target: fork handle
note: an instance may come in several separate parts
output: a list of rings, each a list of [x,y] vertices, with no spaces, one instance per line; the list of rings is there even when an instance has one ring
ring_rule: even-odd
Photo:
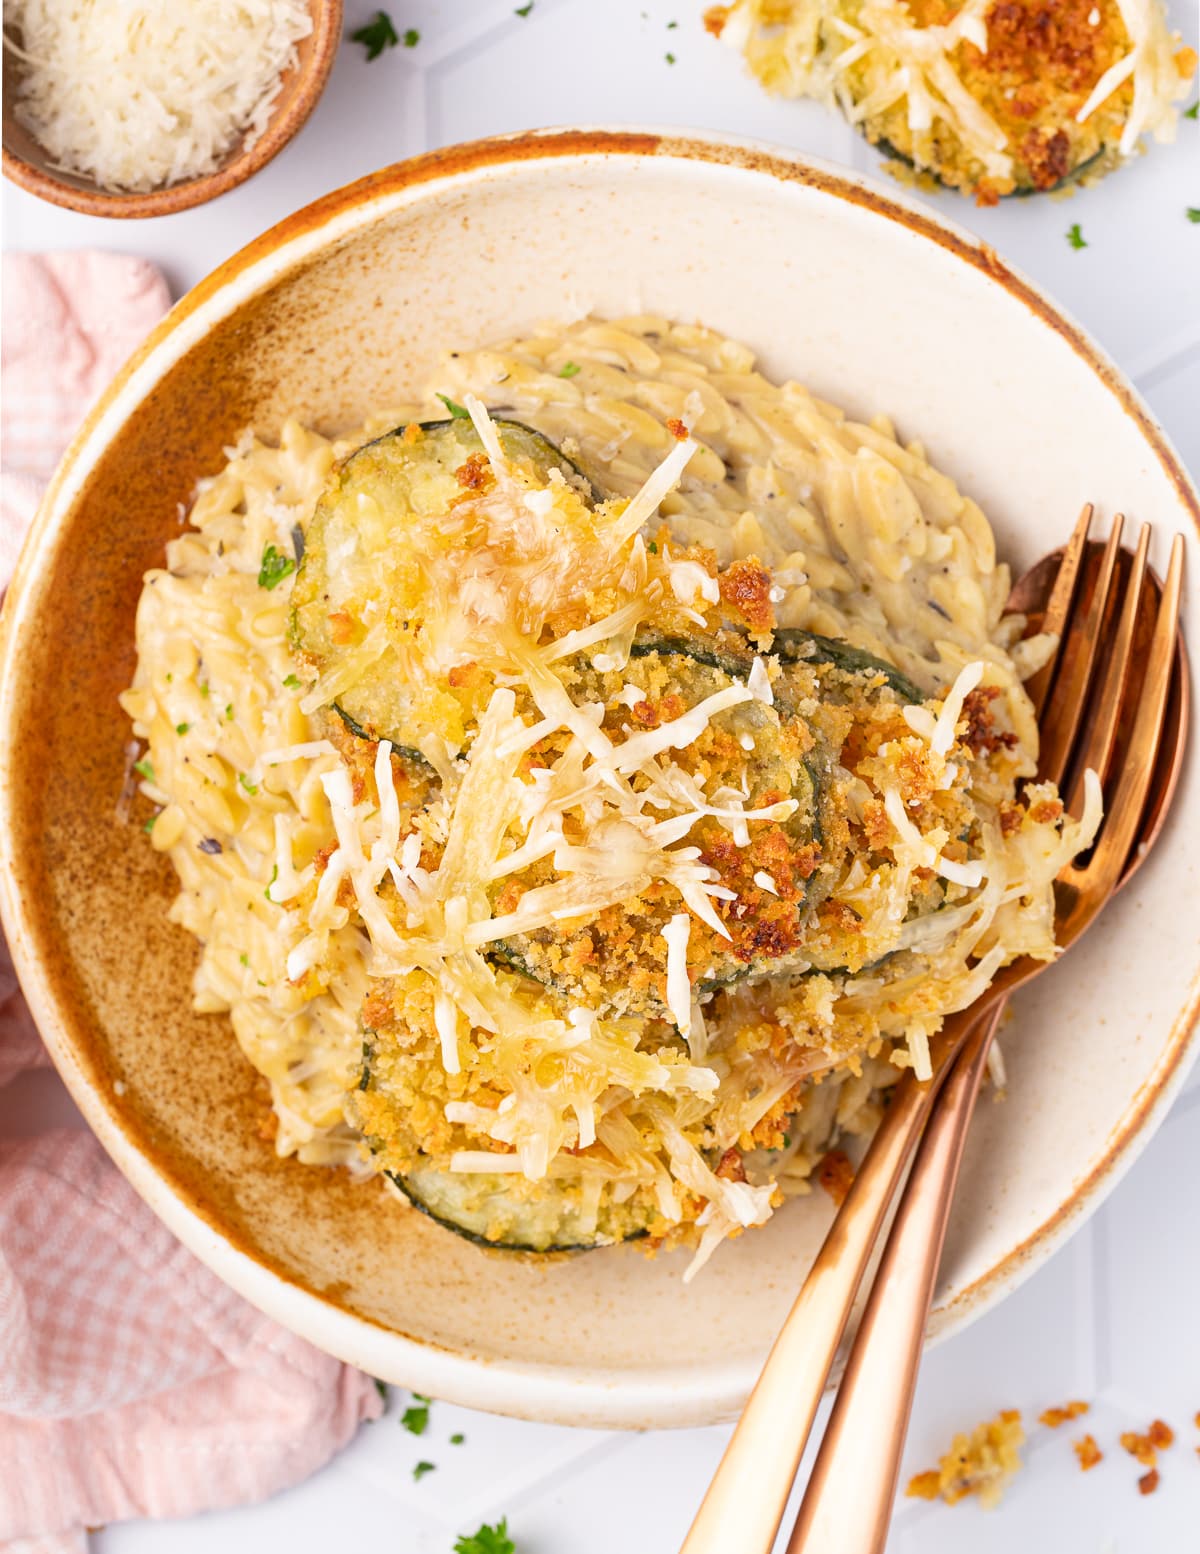
[[[964,1043],[925,1131],[895,1218],[786,1554],[880,1554],[885,1546],[930,1305],[968,1127],[981,1084],[991,1040],[1006,1002],[1002,1000],[975,1028]]]
[[[868,1266],[889,1207],[948,1064],[946,1058],[977,1011],[967,1010],[947,1019],[936,1054],[934,1080],[917,1085],[908,1074],[893,1089],[892,1098],[849,1193],[830,1230],[773,1347],[680,1551],[686,1554],[770,1554],[857,1290]]]

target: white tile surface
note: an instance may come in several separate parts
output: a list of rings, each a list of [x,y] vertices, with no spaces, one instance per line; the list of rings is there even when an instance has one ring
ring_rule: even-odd
[[[1200,1434],[1191,1421],[1200,1404],[1200,1198],[1200,1075],[1195,1075],[1162,1131],[1101,1212],[1052,1262],[1000,1307],[928,1357],[922,1373],[905,1472],[931,1465],[954,1431],[1004,1406],[1021,1407],[1029,1424],[1043,1407],[1077,1395],[1096,1401],[1087,1423],[1107,1450],[1106,1460],[1084,1479],[1069,1448],[1074,1429],[1032,1431],[1025,1470],[998,1512],[901,1503],[890,1548],[896,1554],[1182,1554],[1200,1546]],[[265,227],[339,183],[426,148],[503,130],[558,123],[629,123],[700,126],[768,140],[871,170],[878,159],[841,124],[813,106],[771,102],[743,75],[735,58],[702,33],[697,0],[538,0],[529,18],[515,17],[511,0],[391,0],[398,27],[418,26],[422,42],[367,66],[358,47],[344,47],[323,102],[298,140],[261,176],[211,206],[156,222],[99,222],[55,209],[4,185],[4,245],[27,249],[97,246],[141,252],[161,262],[178,292]],[[455,1533],[507,1513],[522,1554],[672,1554],[728,1435],[722,1428],[630,1437],[522,1424],[437,1405],[421,1440],[398,1427],[403,1400],[394,1397],[387,1415],[314,1480],[262,1506],[175,1523],[112,1527],[92,1539],[96,1554],[241,1554],[269,1547],[310,1554],[346,1547],[409,1554],[449,1554]],[[1200,128],[1185,122],[1176,146],[1155,149],[1146,163],[1068,201],[1012,201],[986,212],[946,195],[935,202],[1046,286],[1131,372],[1193,469],[1200,468],[1200,228],[1186,222],[1185,208],[1200,201]],[[32,1075],[0,1094],[0,1133],[63,1120],[71,1108],[52,1075]],[[1120,1429],[1143,1428],[1157,1414],[1175,1425],[1180,1441],[1163,1459],[1161,1490],[1147,1500],[1136,1494],[1137,1465],[1115,1446]],[[1195,44],[1196,7],[1175,3],[1175,18]],[[374,12],[372,0],[347,0],[351,27]],[[1089,247],[1071,250],[1064,232],[1078,220]],[[424,1458],[437,1470],[414,1484],[411,1468]]]

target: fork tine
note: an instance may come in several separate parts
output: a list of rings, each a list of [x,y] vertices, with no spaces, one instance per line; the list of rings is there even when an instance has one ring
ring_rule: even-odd
[[[1130,689],[1137,699],[1131,731],[1121,755],[1119,770],[1106,785],[1104,819],[1097,842],[1085,867],[1065,869],[1059,878],[1065,883],[1078,886],[1086,882],[1089,891],[1111,890],[1117,883],[1138,830],[1157,761],[1158,750],[1171,690],[1182,579],[1184,549],[1182,535],[1175,535],[1141,683]]]
[[[1125,699],[1126,683],[1132,663],[1142,609],[1151,527],[1144,522],[1124,585],[1125,591],[1116,635],[1105,665],[1099,704],[1090,721],[1084,746],[1074,763],[1074,776],[1064,797],[1069,813],[1079,815],[1083,803],[1084,773],[1090,766],[1104,782],[1117,739],[1121,709]]]
[[[1116,514],[1108,541],[1095,571],[1094,580],[1084,611],[1073,610],[1061,651],[1059,664],[1040,722],[1044,733],[1038,767],[1038,779],[1053,781],[1060,786],[1088,704],[1088,688],[1094,676],[1107,617],[1113,597],[1123,523],[1122,515]]]
[[[1062,658],[1066,629],[1075,595],[1081,580],[1090,527],[1094,514],[1094,506],[1089,502],[1083,505],[1075,527],[1064,549],[1052,589],[1042,616],[1040,631],[1056,635],[1059,639],[1051,658],[1027,683],[1026,689],[1039,716],[1045,704],[1053,678]]]

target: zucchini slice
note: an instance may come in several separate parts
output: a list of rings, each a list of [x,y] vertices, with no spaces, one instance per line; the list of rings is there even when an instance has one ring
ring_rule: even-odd
[[[746,809],[762,808],[790,796],[797,808],[784,821],[750,821],[749,844],[739,846],[734,832],[714,817],[699,818],[680,846],[695,846],[737,899],[716,904],[731,937],[726,938],[693,917],[687,954],[702,986],[767,971],[798,948],[802,913],[821,857],[820,806],[824,755],[813,748],[813,735],[782,701],[770,706],[755,698],[718,713],[696,742],[674,755],[711,792],[747,784]],[[493,958],[566,996],[621,1014],[662,1014],[665,1007],[666,946],[661,933],[673,915],[686,909],[675,887],[659,885],[590,917],[505,938],[492,947]],[[648,727],[678,716],[744,677],[753,658],[735,661],[703,644],[698,648],[673,640],[637,642],[623,671],[606,675],[577,660],[563,677],[573,701],[605,705],[604,722],[614,732],[627,723]],[[546,883],[550,864],[543,860],[494,887],[497,897],[515,881],[525,890]],[[645,690],[645,701],[631,708],[617,694],[630,685]]]
[[[410,537],[424,525],[435,523],[468,489],[472,459],[484,451],[471,421],[458,418],[423,423],[417,430],[400,427],[363,446],[343,462],[321,498],[304,534],[303,552],[291,598],[290,640],[293,650],[322,676],[361,661],[348,688],[336,696],[336,708],[353,732],[372,741],[387,738],[402,746],[409,700],[390,641],[371,647],[368,622],[386,622],[387,633],[399,635],[410,628],[404,617],[405,599],[420,600],[422,571]],[[600,496],[575,464],[539,432],[518,421],[493,419],[502,447],[512,462],[544,481],[556,470],[591,504]]]
[[[416,1208],[447,1229],[483,1248],[539,1254],[585,1251],[644,1236],[658,1213],[653,1203],[640,1202],[638,1193],[621,1205],[604,1198],[597,1213],[586,1218],[578,1191],[548,1180],[535,1183],[509,1173],[455,1173],[426,1166],[403,1174],[389,1170],[388,1176]]]
[[[1037,194],[1063,192],[1080,182],[1089,174],[1104,171],[1105,163],[1114,161],[1113,153],[1103,146],[1086,154],[1053,183],[1038,186],[1031,182],[1020,183],[1010,192],[999,197],[1003,199],[1025,199]],[[950,182],[935,168],[916,162],[912,156],[902,151],[882,133],[874,136],[860,124],[860,131],[869,144],[888,161],[897,163],[921,177],[929,179],[940,188],[957,193],[967,192],[959,182]]]
[[[332,709],[350,733],[356,738],[372,744],[377,743],[376,738],[363,727],[339,704],[334,703]],[[433,769],[424,755],[413,747],[393,744],[392,754],[400,758],[405,762],[431,774]]]
[[[746,678],[751,670],[755,654],[747,642],[737,639],[729,640],[728,633],[720,642],[708,637],[667,636],[645,631],[634,640],[630,652],[632,658],[647,657],[655,654],[676,655],[689,660],[696,664],[719,670],[730,678]]]
[[[886,683],[901,700],[909,704],[922,702],[925,698],[912,681],[893,665],[846,642],[794,628],[781,628],[775,632],[773,651],[785,662],[804,662],[828,667],[838,673],[821,675],[822,687],[831,700],[849,700],[864,693],[862,675],[883,676]]]

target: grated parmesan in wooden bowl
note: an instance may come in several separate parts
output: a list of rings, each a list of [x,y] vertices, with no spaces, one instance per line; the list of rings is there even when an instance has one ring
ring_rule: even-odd
[[[340,33],[341,4],[312,0],[100,0],[4,0],[5,171],[34,193],[99,214],[155,214],[197,203],[241,181],[276,153],[306,118],[324,85]]]

